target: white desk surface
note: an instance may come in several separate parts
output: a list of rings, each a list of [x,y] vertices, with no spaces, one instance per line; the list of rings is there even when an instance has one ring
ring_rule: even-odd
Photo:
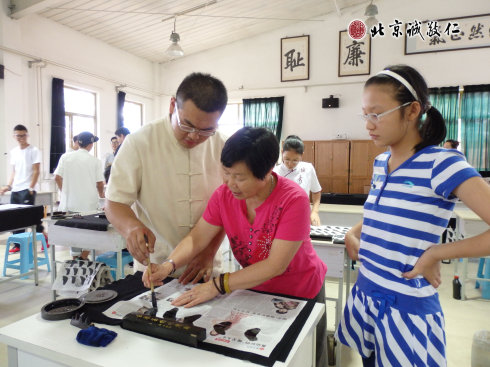
[[[352,205],[330,204],[320,204],[319,211],[322,212],[340,213],[357,214],[363,214],[363,206],[361,205]]]
[[[241,360],[159,339],[122,329],[118,326],[114,326],[98,324],[98,327],[114,330],[119,335],[106,347],[93,347],[82,345],[76,341],[76,335],[80,329],[70,325],[69,320],[53,321],[45,321],[39,313],[6,326],[0,329],[0,342],[7,344],[9,348],[9,356],[13,348],[45,359],[48,363],[41,365],[48,366],[50,361],[71,366],[103,366],[112,367],[145,365],[150,366],[159,365],[185,367],[194,367],[198,365],[218,367],[243,366],[252,366],[251,362]],[[285,363],[277,361],[273,366],[290,366],[303,341],[308,334],[314,334],[315,327],[324,311],[324,305],[316,304],[298,337]]]
[[[89,249],[109,251],[119,251],[127,247],[125,240],[113,226],[109,225],[107,231],[100,231],[55,225],[56,220],[52,219],[43,220],[48,223],[49,242],[57,246],[74,247],[81,247]]]
[[[482,221],[482,219],[475,213],[470,209],[466,208],[456,208],[454,211],[455,215],[465,220],[472,221]]]

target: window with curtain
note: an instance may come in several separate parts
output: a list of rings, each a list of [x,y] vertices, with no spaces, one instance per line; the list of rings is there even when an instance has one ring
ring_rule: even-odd
[[[223,113],[220,118],[218,125],[218,130],[228,137],[232,135],[238,130],[244,126],[243,121],[243,103],[228,103]]]
[[[134,102],[126,100],[124,104],[123,111],[123,115],[124,127],[128,128],[130,131],[132,133],[138,130],[143,124],[143,103]]]
[[[269,98],[243,99],[244,126],[259,127],[264,127],[270,129],[276,136],[279,141],[280,141],[283,117],[283,113],[284,97],[273,97]]]
[[[66,130],[65,133],[65,143],[68,151],[68,147],[71,147],[72,138],[81,132],[86,131],[90,132],[95,135],[97,131],[96,100],[96,93],[78,88],[65,86],[64,89]],[[96,156],[97,143],[90,153],[95,156]]]
[[[459,86],[454,87],[432,88],[429,89],[429,99],[432,106],[439,110],[446,122],[447,134],[446,139],[460,140],[459,133],[459,102],[460,104],[459,95]]]
[[[464,153],[469,163],[479,171],[490,171],[490,152],[489,148],[490,140],[490,85],[471,85],[469,86],[464,86],[461,105],[461,136]]]

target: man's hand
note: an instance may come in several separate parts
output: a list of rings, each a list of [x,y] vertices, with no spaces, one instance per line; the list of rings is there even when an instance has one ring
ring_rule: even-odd
[[[208,282],[212,274],[214,254],[209,251],[204,250],[196,256],[194,258],[187,266],[184,272],[179,278],[179,282],[186,284],[190,282],[193,284],[195,284],[202,279],[206,282]]]
[[[441,284],[440,261],[432,255],[433,251],[433,247],[427,249],[418,260],[413,269],[410,271],[402,274],[402,276],[408,279],[413,279],[418,275],[422,275],[435,289]]]
[[[6,192],[10,190],[11,190],[11,186],[9,185],[5,185],[1,187],[0,190],[0,195],[2,195]]]
[[[154,252],[155,236],[150,229],[142,224],[139,225],[125,231],[124,236],[126,240],[127,248],[133,257],[138,261],[144,265],[148,265],[147,261],[148,261],[149,254]],[[147,237],[148,243],[146,240]]]

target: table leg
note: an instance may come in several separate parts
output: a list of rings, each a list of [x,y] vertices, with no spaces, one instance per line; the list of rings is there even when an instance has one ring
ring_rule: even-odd
[[[125,277],[123,275],[122,260],[122,251],[120,250],[119,249],[116,253],[117,262],[116,279],[117,280],[118,280]]]
[[[39,282],[38,275],[38,261],[37,246],[36,225],[31,226],[32,245],[33,244],[32,248],[33,252],[34,273],[34,282],[36,286],[37,286]]]
[[[466,282],[467,274],[468,262],[468,258],[463,258],[463,270],[461,276],[460,275],[461,281],[461,300],[466,300]]]
[[[50,245],[51,265],[51,285],[53,285],[56,279],[57,271],[55,256],[55,246],[52,242]],[[56,300],[57,295],[56,290],[53,290],[53,300]]]

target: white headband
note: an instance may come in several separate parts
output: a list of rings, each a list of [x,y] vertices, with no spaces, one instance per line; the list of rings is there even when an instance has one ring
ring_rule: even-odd
[[[406,87],[413,96],[417,102],[419,100],[415,91],[408,81],[398,74],[392,71],[388,70],[383,70],[379,72],[378,71],[377,75],[382,74],[388,75],[397,80]]]

